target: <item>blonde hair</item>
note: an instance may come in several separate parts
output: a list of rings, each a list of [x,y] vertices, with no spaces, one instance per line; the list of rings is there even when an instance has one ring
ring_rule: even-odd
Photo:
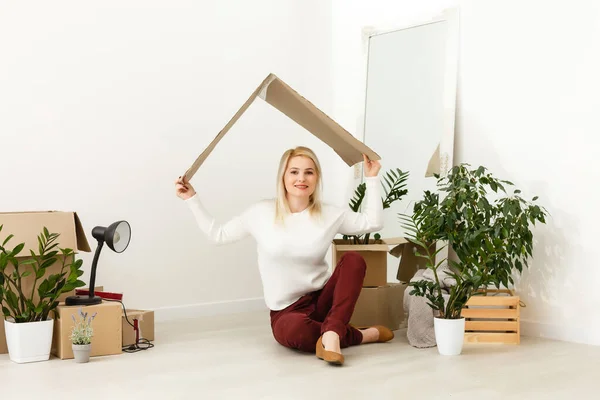
[[[275,218],[276,222],[282,222],[286,216],[292,213],[288,202],[284,179],[288,164],[291,159],[298,156],[305,157],[311,159],[315,166],[315,171],[317,178],[317,183],[314,191],[309,198],[308,210],[311,216],[320,216],[322,207],[321,202],[321,195],[322,171],[316,154],[310,149],[306,147],[299,146],[285,151],[282,156],[279,164],[279,168],[277,176],[277,193]]]

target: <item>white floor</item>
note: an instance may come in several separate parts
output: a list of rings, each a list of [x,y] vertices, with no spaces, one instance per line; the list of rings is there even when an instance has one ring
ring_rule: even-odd
[[[132,399],[271,399],[276,400],[299,399],[449,399],[595,399],[600,372],[600,347],[582,345],[523,337],[520,346],[500,345],[466,345],[462,355],[455,357],[440,357],[435,349],[415,349],[408,344],[403,330],[397,331],[395,339],[391,343],[359,346],[343,350],[347,362],[341,367],[330,366],[312,355],[295,352],[279,345],[272,339],[266,312],[156,324],[156,348],[132,354],[92,358],[88,364],[77,364],[72,360],[52,359],[46,362],[27,364],[13,364],[6,355],[0,355],[0,399],[18,399]]]

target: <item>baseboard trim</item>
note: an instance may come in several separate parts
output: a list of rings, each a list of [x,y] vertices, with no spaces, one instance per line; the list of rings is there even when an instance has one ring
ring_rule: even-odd
[[[521,335],[524,336],[541,338],[576,343],[594,345],[600,345],[600,334],[590,327],[583,327],[568,323],[562,325],[525,320],[521,319]]]
[[[267,309],[263,297],[252,298],[228,301],[201,303],[188,305],[158,308],[154,310],[156,322],[163,322],[177,320],[194,318],[217,315],[221,315],[248,312],[257,311],[266,311]]]

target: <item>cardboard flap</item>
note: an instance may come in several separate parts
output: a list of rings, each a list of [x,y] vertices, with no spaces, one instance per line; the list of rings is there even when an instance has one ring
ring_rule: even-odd
[[[329,146],[350,166],[363,161],[362,154],[366,154],[371,160],[379,160],[380,156],[330,118],[310,102],[304,98],[273,74],[269,74],[246,101],[242,106],[185,173],[184,178],[189,181],[214,149],[219,142],[249,107],[256,98],[260,96],[266,102],[306,129]]]
[[[425,177],[431,177],[435,175],[433,174],[440,174],[440,146],[439,143],[430,159],[426,170]]]
[[[87,252],[92,252],[86,236],[82,225],[77,213],[74,213],[75,227],[76,231],[77,245],[77,250]]]
[[[389,251],[390,254],[395,257],[398,258],[402,255],[403,250],[406,244],[404,243],[396,246]]]
[[[424,256],[426,253],[425,249],[413,243],[408,243],[402,246],[402,251],[396,278],[401,282],[409,282],[419,269],[425,269],[427,266],[427,260],[424,258],[415,254],[418,252]],[[436,251],[436,243],[429,245],[429,252],[432,253]]]
[[[274,76],[271,73],[256,89],[220,132],[217,135],[204,151],[200,154],[191,167],[187,170],[183,176],[189,181],[212,152],[218,143],[238,120],[258,96],[265,89],[269,82],[271,82]]]
[[[87,239],[80,221],[76,213],[72,212],[50,211],[44,212],[26,212],[0,213],[0,225],[3,225],[2,235],[7,236],[12,233],[14,236],[9,243],[7,247],[11,248],[20,243],[25,243],[25,246],[19,256],[29,256],[32,249],[36,254],[39,252],[38,235],[42,233],[44,226],[52,233],[59,233],[60,235],[57,240],[60,248],[70,248],[74,250],[89,252],[91,251]]]
[[[363,153],[367,155],[371,160],[379,160],[380,156],[338,124],[310,102],[301,96],[289,86],[277,78],[269,84],[267,91],[267,95],[265,100],[274,107],[314,135],[333,149],[342,159],[346,164],[350,166],[363,161]]]

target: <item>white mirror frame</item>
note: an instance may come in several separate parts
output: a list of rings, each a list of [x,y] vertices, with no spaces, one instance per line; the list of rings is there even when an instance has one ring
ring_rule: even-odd
[[[357,132],[359,138],[366,144],[365,130],[366,124],[366,98],[368,86],[368,71],[370,39],[375,36],[383,34],[444,21],[447,22],[447,35],[445,64],[446,63],[444,83],[443,116],[443,130],[441,134],[439,148],[439,176],[446,176],[454,164],[454,144],[458,66],[459,38],[459,13],[458,8],[449,8],[436,15],[432,19],[412,22],[400,27],[383,27],[377,28],[373,27],[363,28],[362,33],[363,69],[364,83],[360,101],[360,113]],[[448,257],[449,253],[447,246],[435,257],[438,261]],[[436,161],[432,160],[424,160],[424,162]],[[360,174],[362,180],[364,180],[363,174]],[[388,280],[391,278],[388,270]],[[424,176],[419,179],[426,179]],[[377,152],[376,148],[372,149]]]

